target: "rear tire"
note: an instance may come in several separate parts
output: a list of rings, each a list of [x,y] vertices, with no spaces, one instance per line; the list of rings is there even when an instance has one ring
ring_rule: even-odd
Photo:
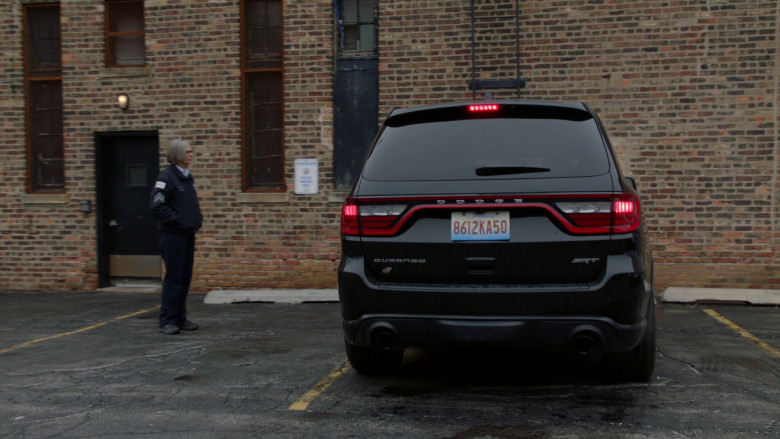
[[[363,346],[355,345],[345,340],[346,354],[353,368],[360,373],[365,374],[390,374],[397,373],[400,369],[403,357],[404,350],[386,350]]]
[[[616,377],[630,381],[645,382],[649,380],[653,372],[655,363],[656,351],[656,330],[655,307],[654,303],[651,303],[648,309],[647,316],[647,324],[645,333],[642,339],[638,345],[630,351],[623,353],[605,356],[604,362],[607,367],[609,372],[613,373]]]

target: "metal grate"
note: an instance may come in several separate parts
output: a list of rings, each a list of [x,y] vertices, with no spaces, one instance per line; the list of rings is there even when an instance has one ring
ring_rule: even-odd
[[[506,89],[515,89],[518,97],[527,82],[520,77],[520,13],[519,0],[514,0],[514,6],[511,2],[498,0],[471,0],[471,19],[472,75],[468,85],[476,100],[477,90]],[[512,51],[512,45],[516,56],[514,66],[502,63],[501,59],[505,53]]]

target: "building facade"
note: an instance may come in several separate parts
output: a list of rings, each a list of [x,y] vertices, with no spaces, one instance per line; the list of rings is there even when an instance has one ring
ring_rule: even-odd
[[[162,271],[147,197],[169,144],[177,136],[189,140],[197,153],[193,170],[206,220],[197,240],[194,290],[265,288],[335,288],[339,255],[340,204],[382,119],[392,108],[491,97],[585,101],[600,113],[627,174],[637,179],[653,243],[657,290],[670,286],[780,288],[780,223],[778,57],[780,46],[780,8],[777,1],[753,0],[531,0],[393,0],[65,0],[61,1],[11,0],[0,4],[0,181],[0,289],[39,291],[90,290],[134,279],[159,279]],[[296,169],[316,172],[315,185],[298,191]]]

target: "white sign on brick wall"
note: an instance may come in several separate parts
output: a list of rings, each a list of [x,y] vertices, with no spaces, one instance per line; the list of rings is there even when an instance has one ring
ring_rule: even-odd
[[[295,194],[318,194],[318,159],[296,159],[294,172],[295,180]]]

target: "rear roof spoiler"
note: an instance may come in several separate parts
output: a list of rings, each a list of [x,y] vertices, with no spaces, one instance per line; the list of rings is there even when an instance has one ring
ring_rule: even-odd
[[[562,103],[526,101],[478,101],[471,102],[423,107],[414,109],[404,109],[394,110],[385,121],[385,126],[396,127],[424,123],[441,122],[472,119],[501,118],[550,119],[577,121],[585,121],[594,117],[585,105],[580,103]],[[481,106],[490,105],[497,105],[495,111],[484,111],[476,113],[469,111],[469,107],[475,105]]]

